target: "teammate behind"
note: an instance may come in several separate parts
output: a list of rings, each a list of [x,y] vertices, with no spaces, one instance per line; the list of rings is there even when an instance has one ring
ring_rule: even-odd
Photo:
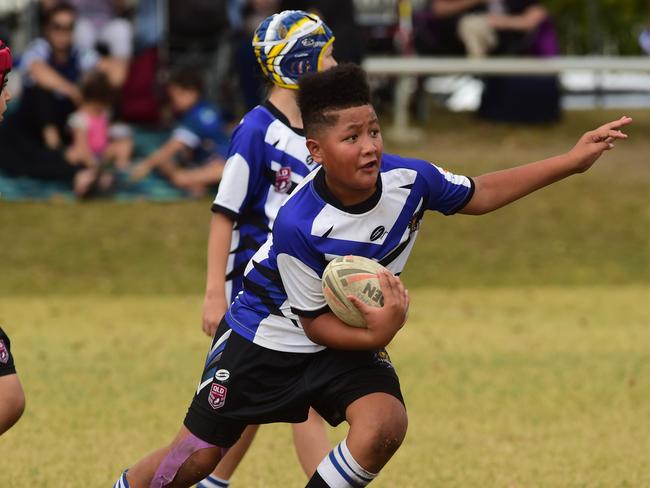
[[[5,332],[0,327],[0,436],[16,423],[23,414],[25,406],[25,396],[19,379],[17,375],[11,352],[9,339]],[[7,102],[12,98],[7,87],[7,76],[12,66],[12,56],[9,48],[0,40],[0,122],[7,107]]]
[[[208,248],[208,264],[203,316],[203,330],[212,337],[228,306],[242,289],[244,269],[249,260],[268,237],[279,209],[299,182],[317,166],[312,160],[306,147],[301,116],[297,103],[298,78],[305,73],[328,69],[336,64],[332,54],[334,37],[330,29],[316,16],[300,11],[285,11],[268,17],[260,24],[253,36],[253,48],[260,67],[271,85],[268,99],[245,115],[233,134],[221,185],[214,201]],[[303,470],[309,478],[330,447],[323,421],[312,411],[306,423],[292,425],[295,448]],[[246,429],[241,439],[228,453],[211,476],[199,484],[199,488],[225,488],[252,441],[258,426],[252,425]]]
[[[244,290],[233,302],[215,335],[209,364],[179,433],[169,447],[158,450],[135,465],[115,486],[136,488],[187,487],[208,472],[249,423],[294,422],[305,418],[310,404],[334,426],[345,419],[349,425],[348,436],[323,459],[307,487],[361,487],[370,483],[397,450],[406,433],[407,418],[397,376],[384,349],[403,325],[409,305],[408,295],[399,279],[417,235],[422,215],[426,210],[477,215],[490,212],[570,175],[586,171],[616,140],[628,137],[618,129],[632,122],[627,116],[584,134],[569,152],[541,161],[471,178],[450,173],[428,162],[383,153],[383,144],[378,120],[370,101],[370,91],[364,72],[358,66],[346,65],[301,78],[299,102],[311,156],[323,166],[306,177],[278,213],[271,237],[254,256],[246,269]],[[329,259],[346,254],[362,255],[379,261],[395,274],[378,274],[385,300],[383,308],[370,307],[354,299],[368,326],[366,330],[347,326],[328,310],[321,288],[321,275]],[[377,239],[377,227],[386,229]],[[217,368],[217,374],[209,374],[209,367]]]
[[[168,140],[158,149],[132,168],[131,177],[135,180],[142,179],[155,169],[165,176],[173,185],[195,196],[202,196],[221,180],[225,162],[222,154],[226,151],[228,139],[223,118],[219,110],[204,97],[204,89],[203,76],[199,70],[193,68],[185,67],[175,70],[170,76],[167,89],[172,108],[177,117],[177,124]]]

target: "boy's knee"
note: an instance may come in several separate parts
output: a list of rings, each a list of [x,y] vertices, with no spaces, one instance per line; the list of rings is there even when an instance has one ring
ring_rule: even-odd
[[[372,441],[373,448],[381,455],[391,455],[395,453],[402,443],[406,435],[408,424],[408,420],[406,410],[400,404],[401,408],[395,408],[385,416],[383,420],[377,424]]]

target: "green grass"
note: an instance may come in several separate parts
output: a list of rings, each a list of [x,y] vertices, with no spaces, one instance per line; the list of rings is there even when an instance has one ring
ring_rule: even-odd
[[[427,215],[415,250],[403,276],[413,295],[412,318],[391,347],[409,409],[411,426],[404,444],[373,487],[650,487],[646,460],[650,447],[650,307],[650,209],[647,198],[650,175],[650,112],[637,112],[629,138],[590,170],[486,217]],[[192,396],[208,344],[199,327],[205,268],[205,251],[210,201],[168,204],[94,202],[81,204],[61,202],[10,204],[0,201],[0,325],[11,334],[19,372],[28,396],[28,410],[18,425],[0,438],[0,487],[111,487],[120,470],[173,436]],[[580,133],[619,113],[570,113],[560,125],[533,128],[488,125],[459,114],[434,115],[425,140],[411,147],[388,146],[388,150],[432,160],[457,172],[473,175],[553,155],[571,147]],[[264,427],[250,455],[237,473],[234,486],[266,487],[301,486],[302,479],[286,425]],[[342,438],[345,429],[332,430],[332,441]]]
[[[444,487],[637,487],[650,485],[646,459],[650,446],[650,353],[650,308],[639,305],[647,301],[650,287],[637,287],[420,290],[414,293],[411,319],[389,351],[401,377],[411,423],[405,443],[378,480],[375,486]],[[191,398],[208,344],[199,329],[200,295],[167,297],[102,297],[0,298],[1,323],[10,324],[19,370],[28,398],[28,410],[19,424],[0,439],[2,486],[17,488],[35,486],[76,488],[110,486],[122,468],[171,438],[179,426]],[[263,428],[252,452],[236,474],[235,486],[266,487],[301,486],[302,478],[286,425]],[[334,429],[331,440],[341,439],[345,429]]]

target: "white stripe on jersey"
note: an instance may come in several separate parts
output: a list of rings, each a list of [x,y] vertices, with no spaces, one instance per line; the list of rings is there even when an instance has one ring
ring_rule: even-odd
[[[277,349],[277,344],[281,343],[285,345],[288,351],[308,353],[313,353],[324,349],[326,347],[314,343],[307,338],[302,328],[294,325],[287,327],[287,318],[298,321],[300,319],[291,312],[289,304],[287,299],[280,308],[286,317],[282,317],[271,314],[264,318],[257,329],[253,342],[258,345],[270,349]]]
[[[294,307],[304,311],[314,311],[323,308],[326,304],[324,298],[321,279],[315,271],[297,258],[287,254],[278,254],[277,258],[279,271],[284,285],[288,295],[300,297],[300,304],[297,300]]]
[[[383,191],[380,202],[371,210],[362,214],[350,214],[327,204],[313,221],[311,232],[313,236],[321,236],[329,231],[328,238],[367,243],[382,244],[398,218],[411,192],[409,188],[400,188],[413,184],[417,176],[417,172],[411,169],[401,168],[381,173]],[[374,235],[374,230],[384,226],[384,233],[378,238]]]
[[[268,258],[270,249],[272,245],[273,239],[272,233],[270,233],[267,239],[263,245],[256,251],[255,255],[255,261],[259,263]],[[245,276],[247,274],[252,270],[253,266],[253,258],[247,264],[244,273]]]
[[[244,157],[238,153],[229,157],[224,168],[223,177],[220,183],[219,190],[215,198],[214,203],[224,207],[238,214],[247,195],[249,178],[250,178],[250,169]]]
[[[276,119],[268,125],[265,135],[265,143],[270,144],[280,151],[285,153],[296,159],[304,162],[308,160],[310,155],[306,145],[306,141],[304,137],[295,133],[295,132],[281,121]]]
[[[434,164],[433,165],[444,177],[448,181],[456,185],[461,185],[470,188],[471,184],[470,180],[466,176],[454,174]]]

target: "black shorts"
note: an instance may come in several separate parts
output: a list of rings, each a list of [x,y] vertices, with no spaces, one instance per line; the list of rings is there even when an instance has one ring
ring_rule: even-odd
[[[10,341],[8,337],[0,327],[0,376],[15,374],[16,370],[10,348]]]
[[[206,363],[199,387],[185,418],[184,424],[194,435],[207,442],[226,448],[235,443],[247,425],[282,422],[297,423],[306,421],[310,405],[329,423],[334,426],[345,420],[346,409],[352,402],[368,394],[380,392],[390,394],[403,402],[398,378],[385,350],[373,351],[344,351],[328,349],[315,353],[295,353],[276,351],[259,346],[240,336],[222,321],[218,329]]]

